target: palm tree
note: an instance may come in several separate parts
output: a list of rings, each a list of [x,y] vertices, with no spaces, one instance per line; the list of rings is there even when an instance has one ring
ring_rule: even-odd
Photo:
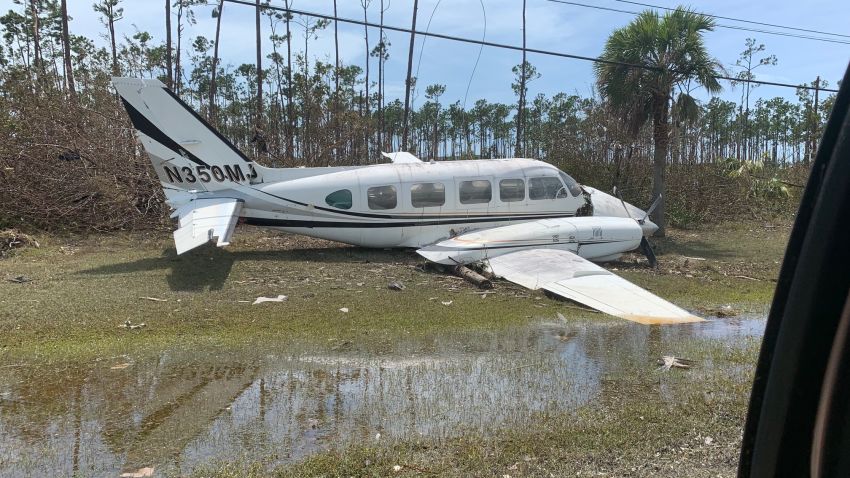
[[[664,173],[669,143],[669,125],[674,88],[685,88],[691,83],[699,84],[712,93],[720,92],[721,87],[716,78],[724,70],[719,62],[708,54],[702,35],[716,26],[713,19],[681,7],[661,16],[655,11],[643,11],[628,25],[613,32],[607,41],[601,58],[608,62],[595,64],[599,92],[616,114],[625,120],[634,135],[651,117],[653,128],[654,155],[653,162],[653,196],[662,196],[653,218],[659,227],[657,234],[662,237],[665,233],[664,204]],[[695,108],[695,100],[681,90],[675,103],[678,107],[689,109]]]

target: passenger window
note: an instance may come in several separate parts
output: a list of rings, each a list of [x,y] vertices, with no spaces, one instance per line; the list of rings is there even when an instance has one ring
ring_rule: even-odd
[[[473,180],[471,181],[462,181],[459,186],[459,200],[461,204],[472,204],[489,203],[492,198],[492,189],[490,181],[486,180]]]
[[[563,172],[558,172],[561,178],[573,197],[576,197],[582,193],[582,189],[578,182],[570,176]]]
[[[377,210],[394,209],[397,205],[397,192],[395,186],[379,186],[368,188],[367,193],[367,200],[369,209]]]
[[[413,207],[428,207],[443,206],[445,203],[445,186],[441,183],[419,183],[411,186],[411,202]]]
[[[499,185],[500,187],[500,200],[503,202],[513,202],[525,200],[525,182],[521,179],[505,179],[500,181]]]
[[[554,177],[539,177],[529,179],[529,198],[533,200],[556,199],[554,198],[566,197],[565,189],[560,180]]]
[[[326,196],[326,203],[330,206],[335,208],[344,209],[350,209],[352,206],[352,195],[351,191],[347,189],[344,189],[333,192]]]

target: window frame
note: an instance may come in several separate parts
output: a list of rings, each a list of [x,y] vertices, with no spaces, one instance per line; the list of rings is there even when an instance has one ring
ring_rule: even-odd
[[[368,210],[375,210],[379,211],[384,210],[391,210],[399,208],[399,193],[398,195],[399,187],[394,184],[382,184],[380,185],[368,186],[366,189],[366,202]],[[381,188],[391,188],[395,196],[395,200],[392,207],[373,207],[372,197],[370,197],[372,190]]]
[[[527,190],[527,181],[525,177],[520,178],[504,178],[498,180],[499,190],[499,201],[505,203],[520,203],[524,202],[528,199]],[[502,193],[502,183],[506,181],[518,181],[522,184],[520,188],[522,195],[519,199],[505,200]]]
[[[444,182],[433,181],[431,182],[423,182],[411,183],[408,188],[411,207],[419,209],[421,208],[436,207],[444,207],[446,203],[446,192],[447,188]],[[442,202],[439,204],[417,205],[414,199],[414,191],[417,186],[422,186],[424,185],[438,185],[442,187]]]
[[[493,179],[490,177],[473,177],[471,178],[463,178],[455,181],[457,196],[457,202],[460,207],[480,207],[490,205],[493,201]],[[484,181],[488,182],[490,195],[488,200],[483,202],[463,202],[462,197],[461,188],[464,183],[471,183],[478,181]]]
[[[558,175],[553,176],[549,175],[538,175],[540,176],[529,177],[527,182],[528,194],[528,199],[532,201],[552,201],[560,199],[566,199],[570,197],[570,193]],[[531,190],[532,192],[532,180],[553,179],[559,183],[561,187],[556,192],[555,197],[549,198],[550,197],[536,198],[532,197]],[[564,195],[559,195],[560,191],[564,191]]]

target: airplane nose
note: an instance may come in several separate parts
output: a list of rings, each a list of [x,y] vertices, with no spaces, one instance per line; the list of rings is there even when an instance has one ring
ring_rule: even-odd
[[[653,222],[647,218],[643,222],[641,225],[642,230],[645,237],[649,237],[653,235],[658,229],[658,225]]]

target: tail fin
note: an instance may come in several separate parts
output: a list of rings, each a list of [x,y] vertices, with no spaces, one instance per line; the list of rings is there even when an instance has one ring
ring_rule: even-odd
[[[248,184],[257,178],[257,169],[252,161],[158,80],[115,77],[112,82],[122,100],[140,141],[149,155],[160,180],[168,195],[169,191],[213,191],[232,188],[235,183]]]

